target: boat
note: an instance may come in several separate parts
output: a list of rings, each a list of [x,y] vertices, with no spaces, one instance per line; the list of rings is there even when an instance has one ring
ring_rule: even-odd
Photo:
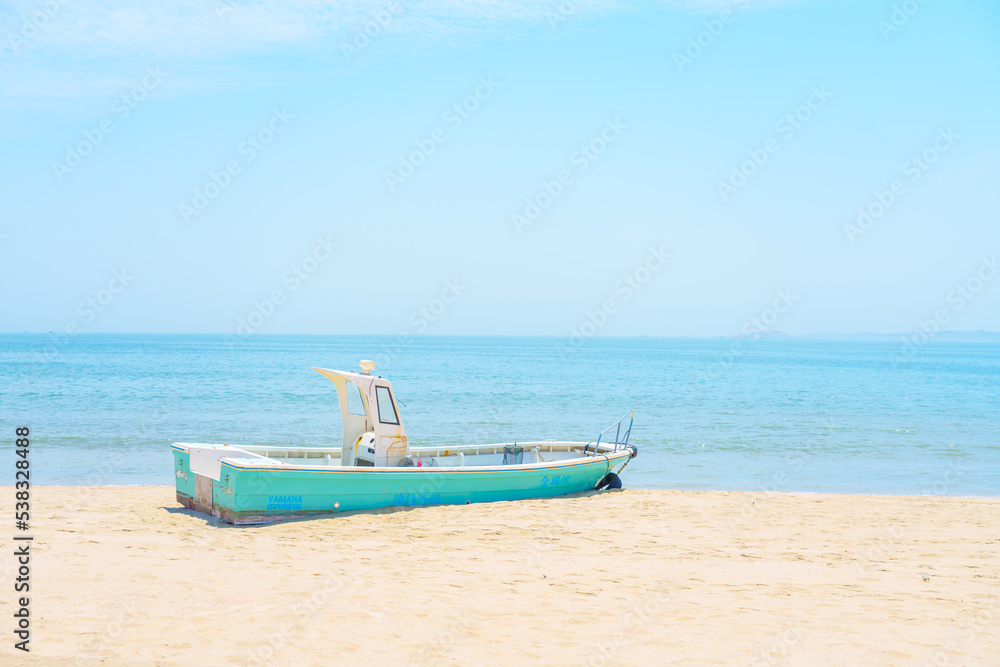
[[[620,472],[637,454],[636,446],[628,442],[634,419],[632,410],[598,435],[593,442],[537,441],[476,445],[410,446],[390,381],[372,374],[376,363],[362,359],[359,372],[312,368],[332,381],[337,391],[343,428],[341,447],[301,447],[182,443],[173,443],[177,501],[189,509],[209,514],[232,524],[255,524],[356,510],[443,504],[463,504],[550,497],[593,490],[621,488]]]

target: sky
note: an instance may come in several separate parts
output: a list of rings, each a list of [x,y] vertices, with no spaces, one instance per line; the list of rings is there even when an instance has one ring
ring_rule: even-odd
[[[219,333],[246,337],[257,333],[705,336],[1000,329],[1000,122],[1000,4],[989,0],[827,0],[474,2],[197,0],[13,2],[0,10],[0,331]]]

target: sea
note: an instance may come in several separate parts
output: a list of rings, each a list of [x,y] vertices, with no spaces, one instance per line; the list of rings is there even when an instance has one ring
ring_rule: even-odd
[[[92,485],[174,484],[171,442],[312,446],[340,445],[341,429],[335,386],[310,367],[356,370],[360,359],[376,360],[375,374],[391,379],[410,444],[431,445],[556,440],[591,441],[630,410],[635,414],[630,438],[640,451],[621,475],[625,487],[653,489],[975,496],[1000,496],[1000,342],[969,342],[832,339],[666,338],[437,337],[260,335],[252,336],[88,334],[0,334],[0,438],[8,463],[5,484],[14,483],[15,428],[29,427],[31,481],[36,484]]]

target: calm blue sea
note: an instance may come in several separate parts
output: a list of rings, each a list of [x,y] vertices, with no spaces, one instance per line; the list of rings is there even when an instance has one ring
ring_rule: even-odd
[[[32,481],[41,484],[173,484],[171,442],[218,442],[287,445],[339,444],[340,422],[334,386],[309,366],[355,369],[361,357],[379,361],[376,371],[393,381],[408,435],[414,444],[473,443],[541,439],[590,440],[629,409],[636,411],[633,439],[641,451],[622,476],[627,487],[649,488],[1000,496],[1000,344],[928,342],[899,363],[900,341],[781,339],[590,339],[577,349],[556,338],[420,337],[399,344],[394,337],[254,336],[244,343],[206,335],[78,335],[60,340],[37,334],[0,335],[0,440],[12,458],[14,428],[28,424],[33,434]]]

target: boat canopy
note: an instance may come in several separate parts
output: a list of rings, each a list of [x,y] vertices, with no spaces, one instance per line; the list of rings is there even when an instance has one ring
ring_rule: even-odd
[[[387,379],[370,375],[376,363],[368,360],[361,360],[361,373],[312,367],[336,385],[343,426],[343,437],[341,465],[394,466],[409,454],[409,446],[391,384]]]

